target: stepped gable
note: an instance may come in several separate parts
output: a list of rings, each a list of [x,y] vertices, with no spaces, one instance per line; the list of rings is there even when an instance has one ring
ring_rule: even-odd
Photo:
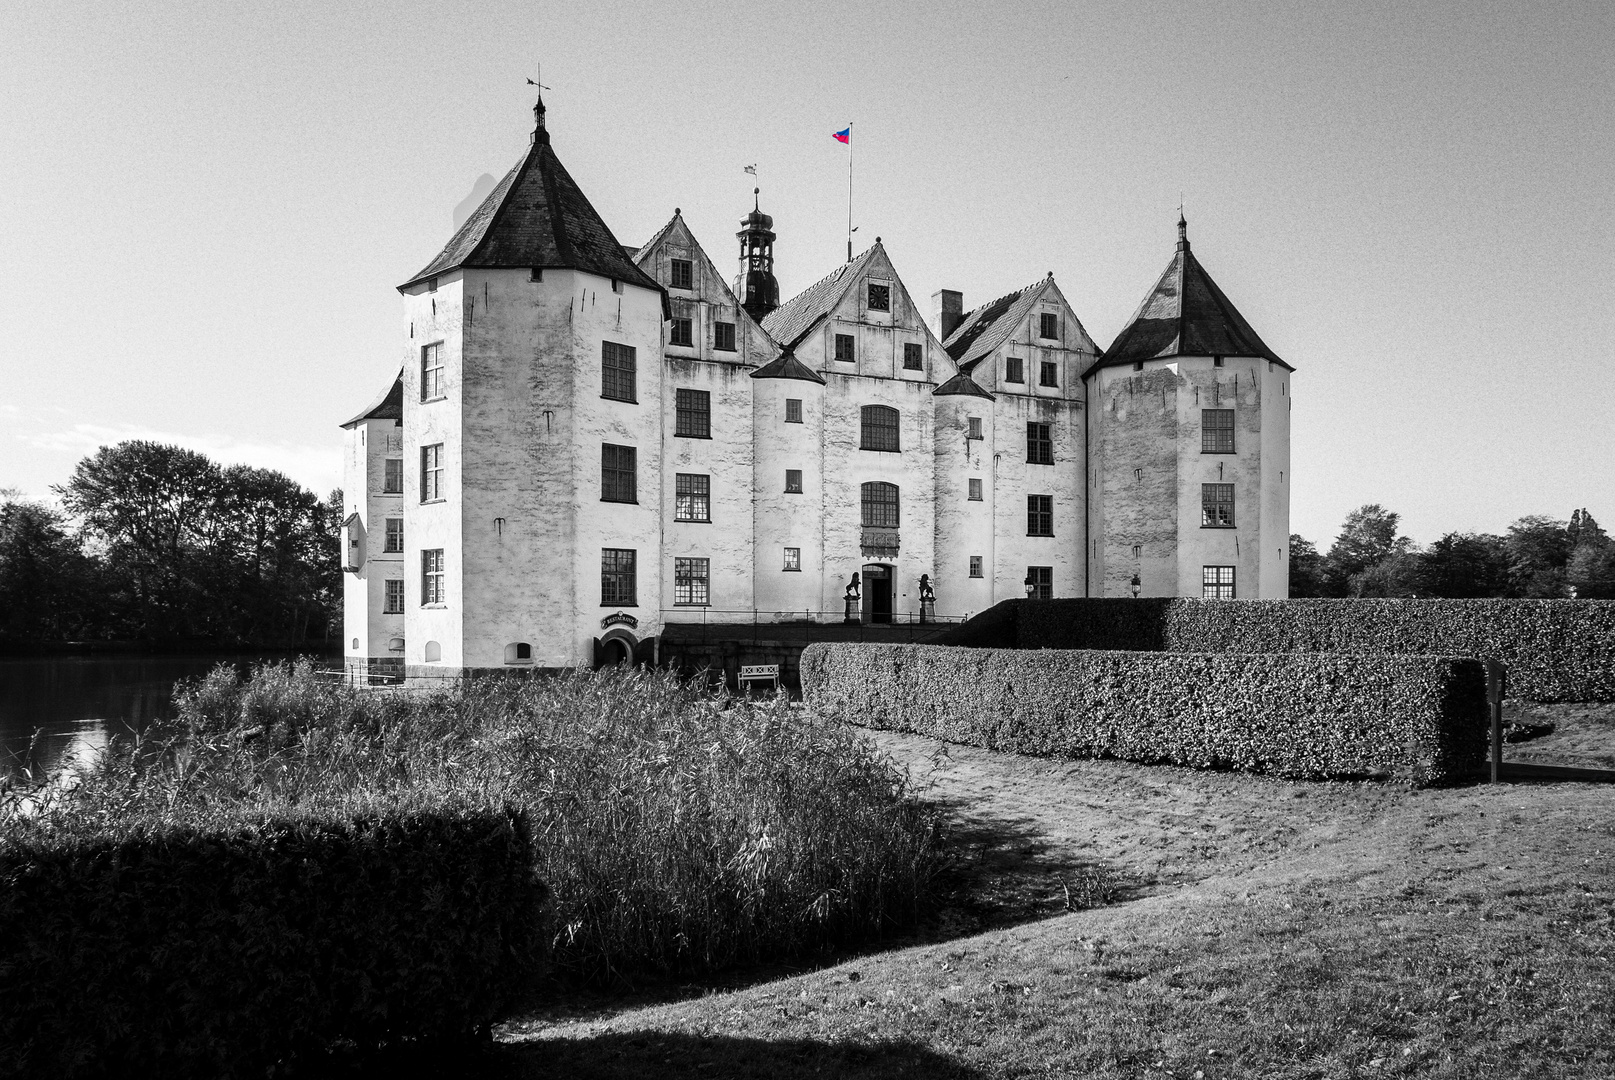
[[[752,372],[750,377],[756,379],[795,379],[814,382],[824,386],[825,381],[822,377],[797,359],[792,352],[786,350],[776,359]]]
[[[1083,377],[1103,368],[1181,355],[1200,356],[1256,357],[1266,359],[1293,371],[1293,367],[1266,346],[1193,255],[1186,234],[1186,221],[1180,217],[1178,249],[1162,276],[1140,306],[1131,321]]]
[[[972,370],[980,363],[979,359],[960,365],[958,373],[933,390],[933,396],[976,396],[995,401],[995,395],[983,387],[971,377]]]
[[[403,389],[402,382],[403,369],[401,369],[392,384],[374,401],[357,415],[340,426],[345,428],[370,419],[388,419],[401,421]]]
[[[580,270],[662,293],[662,288],[635,265],[556,156],[544,126],[542,101],[535,108],[537,127],[528,152],[469,217],[437,257],[400,287],[400,291],[428,278],[459,268],[551,268]]]
[[[1041,296],[1042,288],[1050,279],[1046,277],[1033,284],[994,300],[966,314],[944,344],[946,351],[960,365],[978,360],[994,351],[1018,327]]]
[[[850,262],[844,264],[762,319],[762,328],[788,351],[801,341],[812,328],[835,307],[879,247],[878,242]]]

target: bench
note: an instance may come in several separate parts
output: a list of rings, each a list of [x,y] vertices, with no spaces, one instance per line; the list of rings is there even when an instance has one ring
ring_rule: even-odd
[[[779,683],[780,666],[776,664],[764,665],[743,665],[740,670],[738,681],[742,690],[747,689],[748,684],[753,682],[772,681],[777,690]]]

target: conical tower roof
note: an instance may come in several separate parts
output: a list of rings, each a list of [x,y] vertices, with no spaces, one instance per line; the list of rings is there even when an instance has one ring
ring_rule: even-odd
[[[1167,268],[1127,326],[1089,370],[1088,374],[1102,368],[1182,355],[1262,358],[1294,370],[1264,343],[1193,255],[1186,234],[1186,221],[1180,218],[1178,248]]]
[[[662,287],[636,266],[558,159],[550,144],[541,101],[535,109],[538,124],[529,150],[464,223],[440,254],[399,289],[458,268],[573,268],[660,292]]]

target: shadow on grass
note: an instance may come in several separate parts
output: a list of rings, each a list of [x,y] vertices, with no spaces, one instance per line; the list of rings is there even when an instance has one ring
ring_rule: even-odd
[[[512,1080],[547,1078],[612,1078],[739,1077],[802,1078],[902,1076],[967,1080],[984,1074],[924,1046],[911,1041],[841,1042],[796,1039],[776,1041],[675,1033],[629,1032],[501,1046],[485,1052],[491,1070],[480,1075]]]

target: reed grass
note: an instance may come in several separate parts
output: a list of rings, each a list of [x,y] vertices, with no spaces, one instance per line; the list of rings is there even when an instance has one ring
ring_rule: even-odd
[[[551,969],[593,984],[706,974],[731,966],[807,956],[906,931],[920,919],[938,864],[936,819],[909,791],[907,780],[855,729],[816,718],[782,698],[743,701],[659,672],[616,670],[523,680],[485,679],[423,692],[363,690],[319,679],[307,662],[260,666],[246,680],[224,665],[177,693],[178,722],[158,739],[115,747],[69,791],[59,786],[35,803],[30,827],[88,829],[132,815],[193,818],[214,809],[335,806],[358,794],[405,803],[422,791],[524,806],[533,821],[535,869],[553,895]]]

